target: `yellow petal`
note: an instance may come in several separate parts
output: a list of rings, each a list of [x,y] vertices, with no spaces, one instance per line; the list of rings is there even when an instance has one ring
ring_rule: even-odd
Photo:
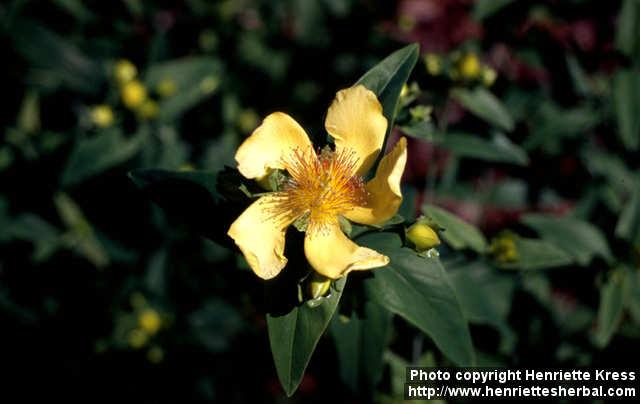
[[[366,184],[367,196],[367,200],[363,206],[356,207],[345,214],[346,219],[359,223],[372,225],[381,224],[394,216],[399,208],[402,201],[402,196],[400,187],[400,183],[407,159],[406,140],[403,136],[396,144],[392,151],[381,159],[380,163],[377,169],[375,177]]]
[[[359,246],[353,242],[342,233],[337,220],[332,223],[326,224],[320,229],[308,228],[305,238],[304,249],[308,261],[315,271],[329,278],[334,279],[340,278],[353,270],[365,270],[384,266],[389,263],[389,258],[371,249]]]
[[[275,196],[267,195],[259,199],[249,206],[232,224],[227,233],[235,242],[242,252],[249,265],[258,276],[264,279],[270,279],[276,276],[283,269],[288,259],[284,257],[285,237],[286,228],[292,223],[293,219],[280,216],[275,217],[273,208],[276,201]]]
[[[353,150],[359,159],[357,174],[362,175],[367,173],[374,163],[382,147],[387,127],[387,121],[383,114],[382,106],[377,99],[375,94],[361,85],[339,91],[328,110],[325,125],[327,132],[334,138],[337,152],[345,148]]]
[[[308,150],[312,145],[305,131],[295,120],[285,113],[275,112],[266,117],[262,123],[242,144],[238,149],[235,156],[238,165],[238,169],[243,176],[250,179],[263,177],[268,174],[271,169],[284,169],[282,158],[296,148]]]

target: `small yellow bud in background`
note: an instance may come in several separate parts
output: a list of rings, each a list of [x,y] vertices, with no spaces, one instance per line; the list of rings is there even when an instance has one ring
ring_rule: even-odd
[[[123,84],[128,82],[134,79],[137,75],[137,69],[135,65],[128,60],[122,59],[117,61],[114,67],[114,76],[119,84]]]
[[[310,295],[312,299],[316,299],[320,297],[325,296],[329,289],[331,285],[332,280],[326,277],[315,272],[314,271],[308,284],[308,290]]]
[[[405,231],[406,238],[415,246],[416,251],[423,252],[428,250],[440,244],[440,240],[436,232],[433,228],[426,223],[426,220],[419,220]]]
[[[147,99],[138,109],[139,116],[143,119],[151,119],[155,118],[158,114],[158,107],[157,103],[153,100]]]
[[[127,342],[132,348],[137,349],[141,348],[147,344],[148,340],[148,334],[141,329],[135,328],[129,332]]]
[[[497,73],[493,68],[486,66],[482,68],[482,79],[483,85],[487,87],[491,87],[494,83],[497,78]]]
[[[159,314],[156,310],[148,308],[143,310],[138,316],[138,326],[148,334],[151,335],[157,333],[162,325],[162,320]]]
[[[491,244],[489,248],[489,252],[494,259],[499,262],[505,263],[518,261],[519,257],[515,240],[515,236],[509,232],[504,232],[492,240]]]
[[[475,79],[479,77],[481,73],[481,65],[479,60],[476,54],[472,53],[466,53],[460,60],[458,66],[459,72],[462,78],[466,79],[471,80]]]
[[[164,352],[162,348],[158,346],[152,346],[147,352],[147,357],[148,361],[154,364],[157,364],[163,361],[164,357]]]
[[[250,109],[244,109],[239,115],[237,120],[237,124],[242,133],[249,133],[253,131],[258,125],[260,119],[258,115],[254,110]]]
[[[91,118],[92,123],[96,126],[101,128],[105,128],[111,126],[114,121],[114,116],[113,111],[110,106],[103,104],[92,107],[90,112]]]
[[[440,56],[436,54],[431,53],[427,53],[424,57],[424,62],[428,73],[433,76],[436,76],[440,74],[442,70],[442,65]]]
[[[158,94],[162,97],[168,97],[176,93],[176,82],[170,79],[162,79],[157,85],[156,90]]]
[[[123,85],[121,89],[121,98],[125,106],[131,109],[135,109],[142,105],[147,98],[147,93],[145,88],[142,83],[137,80],[132,80]]]
[[[433,109],[432,106],[421,105],[417,105],[409,110],[410,115],[412,120],[417,122],[422,121],[431,121],[431,114]]]
[[[401,14],[398,18],[398,26],[402,31],[407,32],[408,32],[414,29],[416,25],[416,19],[412,15],[406,14]]]

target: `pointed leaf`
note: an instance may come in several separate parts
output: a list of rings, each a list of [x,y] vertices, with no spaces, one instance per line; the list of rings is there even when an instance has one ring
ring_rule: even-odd
[[[602,348],[608,345],[617,328],[622,317],[626,296],[629,291],[627,284],[628,271],[624,268],[619,268],[612,272],[610,277],[606,283],[601,287],[600,294],[600,304],[598,309],[597,322],[594,338],[596,345]]]
[[[385,139],[388,139],[392,129],[399,97],[403,86],[406,82],[416,63],[419,55],[419,46],[416,44],[411,44],[396,51],[387,57],[371,69],[360,78],[356,84],[362,84],[376,94],[383,108],[383,113],[388,122],[387,131]],[[380,156],[384,153],[385,141]]]
[[[489,123],[496,126],[501,129],[509,132],[513,130],[515,125],[513,119],[501,101],[494,94],[483,88],[479,87],[473,90],[458,88],[452,91],[452,97],[464,107],[475,115]]]
[[[573,256],[580,265],[587,265],[594,256],[598,255],[610,262],[613,258],[611,251],[605,237],[599,229],[590,223],[578,219],[567,217],[557,217],[539,214],[527,214],[521,218],[523,223],[532,228],[543,238]]]
[[[340,365],[340,377],[353,392],[365,394],[373,390],[382,377],[383,363],[383,355],[389,341],[392,323],[392,314],[374,301],[366,301],[362,313],[354,312],[349,319],[336,315],[331,323],[331,333],[335,343]]]
[[[441,208],[434,206],[424,206],[422,210],[425,215],[435,221],[443,230],[441,234],[444,239],[449,245],[455,249],[460,249],[469,248],[481,254],[485,252],[487,247],[487,243],[483,234],[474,226],[466,222],[449,212]]]
[[[357,239],[358,243],[387,255],[390,259],[390,264],[385,267],[372,271],[373,276],[365,281],[365,287],[372,298],[391,312],[396,313],[431,337],[438,348],[454,363],[461,366],[471,366],[476,361],[468,325],[460,304],[446,272],[438,259],[419,256],[412,250],[402,246],[402,241],[399,235],[390,233],[370,233]]]
[[[512,269],[535,270],[565,266],[574,262],[573,257],[553,244],[544,240],[516,237],[514,241],[517,250],[518,258],[515,262],[497,264],[502,268],[507,269]]]
[[[70,155],[62,174],[62,183],[67,186],[79,183],[86,179],[103,172],[111,168],[123,163],[131,158],[138,152],[143,141],[143,136],[137,136],[127,139],[119,128],[114,128],[102,131],[92,137],[82,138],[77,141]]]
[[[622,70],[615,75],[613,82],[613,98],[617,119],[619,134],[620,139],[626,148],[633,150],[637,150],[640,145],[640,71]]]
[[[524,165],[528,163],[528,158],[526,152],[521,148],[512,142],[509,138],[502,134],[498,133],[494,134],[491,139],[486,139],[478,135],[459,133],[448,133],[443,136],[440,145],[445,148],[451,151],[456,155],[462,157],[474,158],[479,160],[508,163],[520,165]]]
[[[311,308],[306,303],[295,307],[288,313],[283,315],[267,314],[267,321],[270,344],[278,376],[287,396],[291,396],[296,390],[302,379],[303,375],[319,340],[329,323],[334,313],[346,282],[346,276],[336,282],[336,289],[321,305]]]

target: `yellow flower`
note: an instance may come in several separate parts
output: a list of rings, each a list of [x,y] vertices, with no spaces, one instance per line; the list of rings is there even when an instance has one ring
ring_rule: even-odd
[[[146,119],[151,119],[156,117],[158,113],[158,107],[157,103],[153,100],[148,99],[142,103],[138,109],[138,113],[141,118]]]
[[[424,221],[419,220],[406,230],[406,237],[415,247],[416,251],[423,252],[428,250],[440,244],[440,240],[436,232]]]
[[[246,209],[229,228],[228,234],[239,247],[253,271],[263,279],[273,278],[283,269],[287,262],[284,252],[286,228],[295,221],[305,227],[304,252],[309,263],[316,272],[331,279],[338,279],[353,270],[365,270],[383,266],[389,262],[389,258],[371,249],[359,246],[342,233],[339,216],[358,223],[372,225],[383,223],[395,215],[401,203],[400,181],[407,159],[406,138],[401,138],[390,153],[382,158],[373,179],[365,183],[363,177],[373,166],[383,146],[387,125],[381,106],[374,93],[359,85],[338,92],[327,113],[324,126],[334,140],[335,150],[326,149],[317,154],[304,130],[290,115],[279,112],[267,116],[262,123],[239,148],[235,156],[241,174],[250,180],[263,178],[275,169],[286,170],[288,176],[280,190],[261,197]]]
[[[129,60],[123,59],[117,61],[114,67],[114,75],[118,83],[123,84],[128,82],[134,79],[137,75],[137,70],[136,66],[132,64]]]
[[[475,79],[479,77],[481,73],[481,65],[479,60],[477,56],[473,53],[466,53],[460,60],[458,66],[459,72],[463,78],[471,80]]]
[[[103,104],[97,105],[91,108],[91,119],[93,124],[101,128],[105,128],[111,126],[114,120],[114,115],[112,110],[110,106]]]
[[[158,332],[162,324],[162,320],[159,314],[156,310],[148,308],[142,311],[138,316],[138,326],[148,334],[152,335]]]
[[[172,95],[176,92],[176,86],[175,81],[174,81],[170,79],[162,79],[157,85],[156,90],[158,94],[162,97],[168,97]]]
[[[147,93],[145,88],[142,83],[137,80],[132,80],[123,85],[121,89],[121,98],[125,106],[131,109],[135,109],[140,106],[146,101],[147,97]]]

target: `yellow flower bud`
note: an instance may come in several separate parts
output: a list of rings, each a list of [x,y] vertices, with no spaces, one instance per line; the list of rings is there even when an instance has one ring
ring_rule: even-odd
[[[428,73],[433,76],[436,76],[440,74],[442,70],[442,65],[440,56],[436,54],[431,53],[427,53],[424,57],[424,62]]]
[[[113,124],[114,120],[114,116],[113,111],[110,106],[104,104],[92,106],[90,113],[93,124],[98,127],[103,128],[109,127]]]
[[[122,59],[117,61],[114,67],[114,76],[119,84],[123,84],[128,82],[134,79],[137,75],[137,69],[135,65],[128,60]]]
[[[467,53],[459,60],[458,68],[462,78],[471,80],[475,79],[479,77],[481,73],[481,65],[479,60],[476,54],[472,53]]]
[[[491,87],[494,83],[497,77],[497,72],[493,69],[490,67],[485,66],[482,70],[482,80],[483,84],[487,87]]]
[[[489,248],[489,252],[494,259],[499,262],[505,263],[518,261],[519,257],[515,240],[515,236],[508,232],[506,232],[493,239]]]
[[[329,289],[331,285],[332,280],[331,279],[319,274],[315,271],[311,276],[311,278],[308,284],[308,290],[310,295],[312,299],[316,299],[320,297],[325,296]]]
[[[400,95],[400,97],[406,97],[409,93],[409,88],[407,84],[403,84]]]
[[[158,107],[157,103],[153,100],[148,99],[139,107],[138,112],[139,116],[143,119],[152,119],[156,117],[158,113]]]
[[[143,104],[147,98],[147,93],[145,88],[142,83],[136,80],[132,80],[123,85],[121,89],[121,97],[123,102],[125,106],[131,109],[135,109]]]
[[[132,348],[137,349],[141,348],[147,344],[148,340],[148,334],[144,330],[137,328],[131,330],[128,336],[128,343]]]
[[[156,310],[148,308],[142,311],[138,316],[138,326],[148,334],[152,335],[158,332],[162,325],[162,320],[159,314]]]
[[[157,85],[156,90],[158,94],[162,97],[168,97],[176,93],[176,82],[170,79],[162,79]]]
[[[411,226],[405,231],[406,238],[415,246],[416,251],[423,252],[428,250],[440,244],[440,240],[435,230],[423,220],[419,220]]]

